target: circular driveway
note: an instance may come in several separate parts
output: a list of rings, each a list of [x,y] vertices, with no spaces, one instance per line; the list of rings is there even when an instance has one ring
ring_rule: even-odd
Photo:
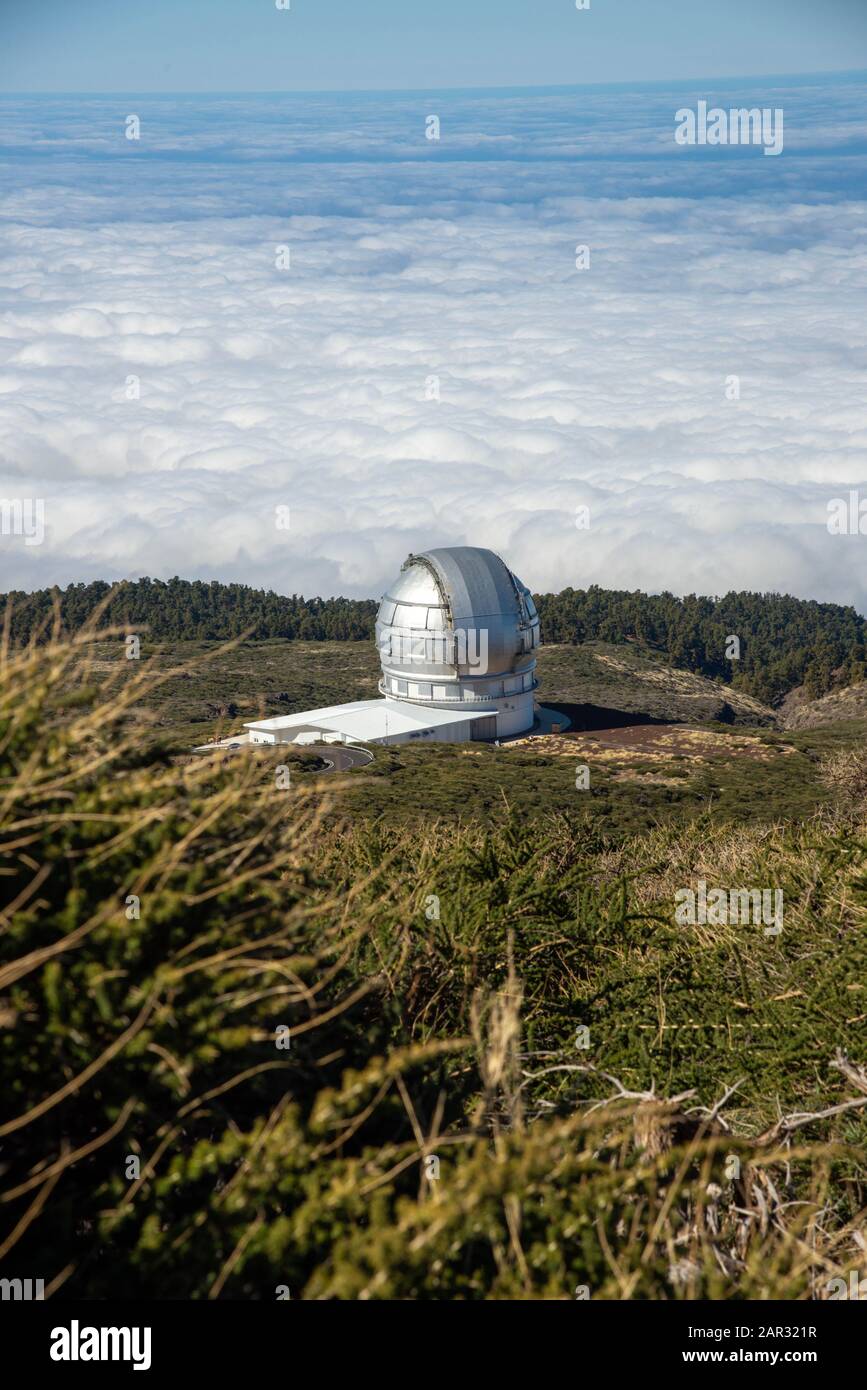
[[[316,749],[317,756],[323,760],[326,765],[321,771],[326,772],[334,771],[339,772],[345,771],[353,767],[365,765],[373,760],[373,754],[367,749],[342,745],[307,745]]]

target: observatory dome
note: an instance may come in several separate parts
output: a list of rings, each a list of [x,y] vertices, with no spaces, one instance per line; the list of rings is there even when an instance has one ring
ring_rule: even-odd
[[[496,736],[505,736],[529,729],[534,723],[535,653],[539,643],[539,620],[530,592],[493,551],[474,547],[439,548],[409,556],[381,602],[376,623],[376,638],[383,672],[378,689],[389,699],[437,708],[460,708],[483,715],[496,714]],[[485,718],[474,736],[491,736],[493,721]]]

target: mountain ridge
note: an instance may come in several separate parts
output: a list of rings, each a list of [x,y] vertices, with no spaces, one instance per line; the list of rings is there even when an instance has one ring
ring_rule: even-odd
[[[579,646],[594,641],[634,644],[663,658],[669,666],[701,675],[774,707],[799,686],[810,700],[867,678],[867,620],[852,607],[776,594],[731,591],[722,597],[656,595],[591,586],[585,590],[567,587],[555,594],[535,594],[544,643]],[[175,579],[165,580],[138,579],[112,586],[103,581],[5,595],[6,624],[12,646],[47,639],[57,622],[69,634],[94,623],[146,631],[153,640],[226,640],[246,634],[257,640],[373,641],[376,599],[288,597],[238,584]]]

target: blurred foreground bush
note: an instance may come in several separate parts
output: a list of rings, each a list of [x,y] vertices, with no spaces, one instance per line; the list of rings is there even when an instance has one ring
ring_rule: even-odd
[[[583,815],[460,829],[434,823],[423,836],[367,823],[339,826],[329,814],[327,779],[312,790],[283,785],[278,750],[178,762],[144,749],[129,712],[152,678],[147,671],[114,690],[90,664],[88,635],[4,656],[0,673],[0,830],[4,843],[0,948],[0,1274],[45,1279],[51,1297],[727,1298],[826,1298],[829,1279],[865,1264],[865,947],[867,856],[862,810],[799,829],[722,830],[708,821],[611,847]],[[784,890],[785,930],[774,939],[755,927],[675,926],[673,893],[696,880]]]

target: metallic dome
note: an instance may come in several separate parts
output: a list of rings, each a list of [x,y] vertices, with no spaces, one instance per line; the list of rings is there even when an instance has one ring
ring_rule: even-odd
[[[380,692],[388,698],[452,709],[457,701],[471,710],[497,714],[497,735],[517,732],[532,726],[536,657],[539,640],[539,619],[530,593],[493,551],[474,547],[453,547],[410,555],[382,600],[376,623],[376,637],[382,668]]]

